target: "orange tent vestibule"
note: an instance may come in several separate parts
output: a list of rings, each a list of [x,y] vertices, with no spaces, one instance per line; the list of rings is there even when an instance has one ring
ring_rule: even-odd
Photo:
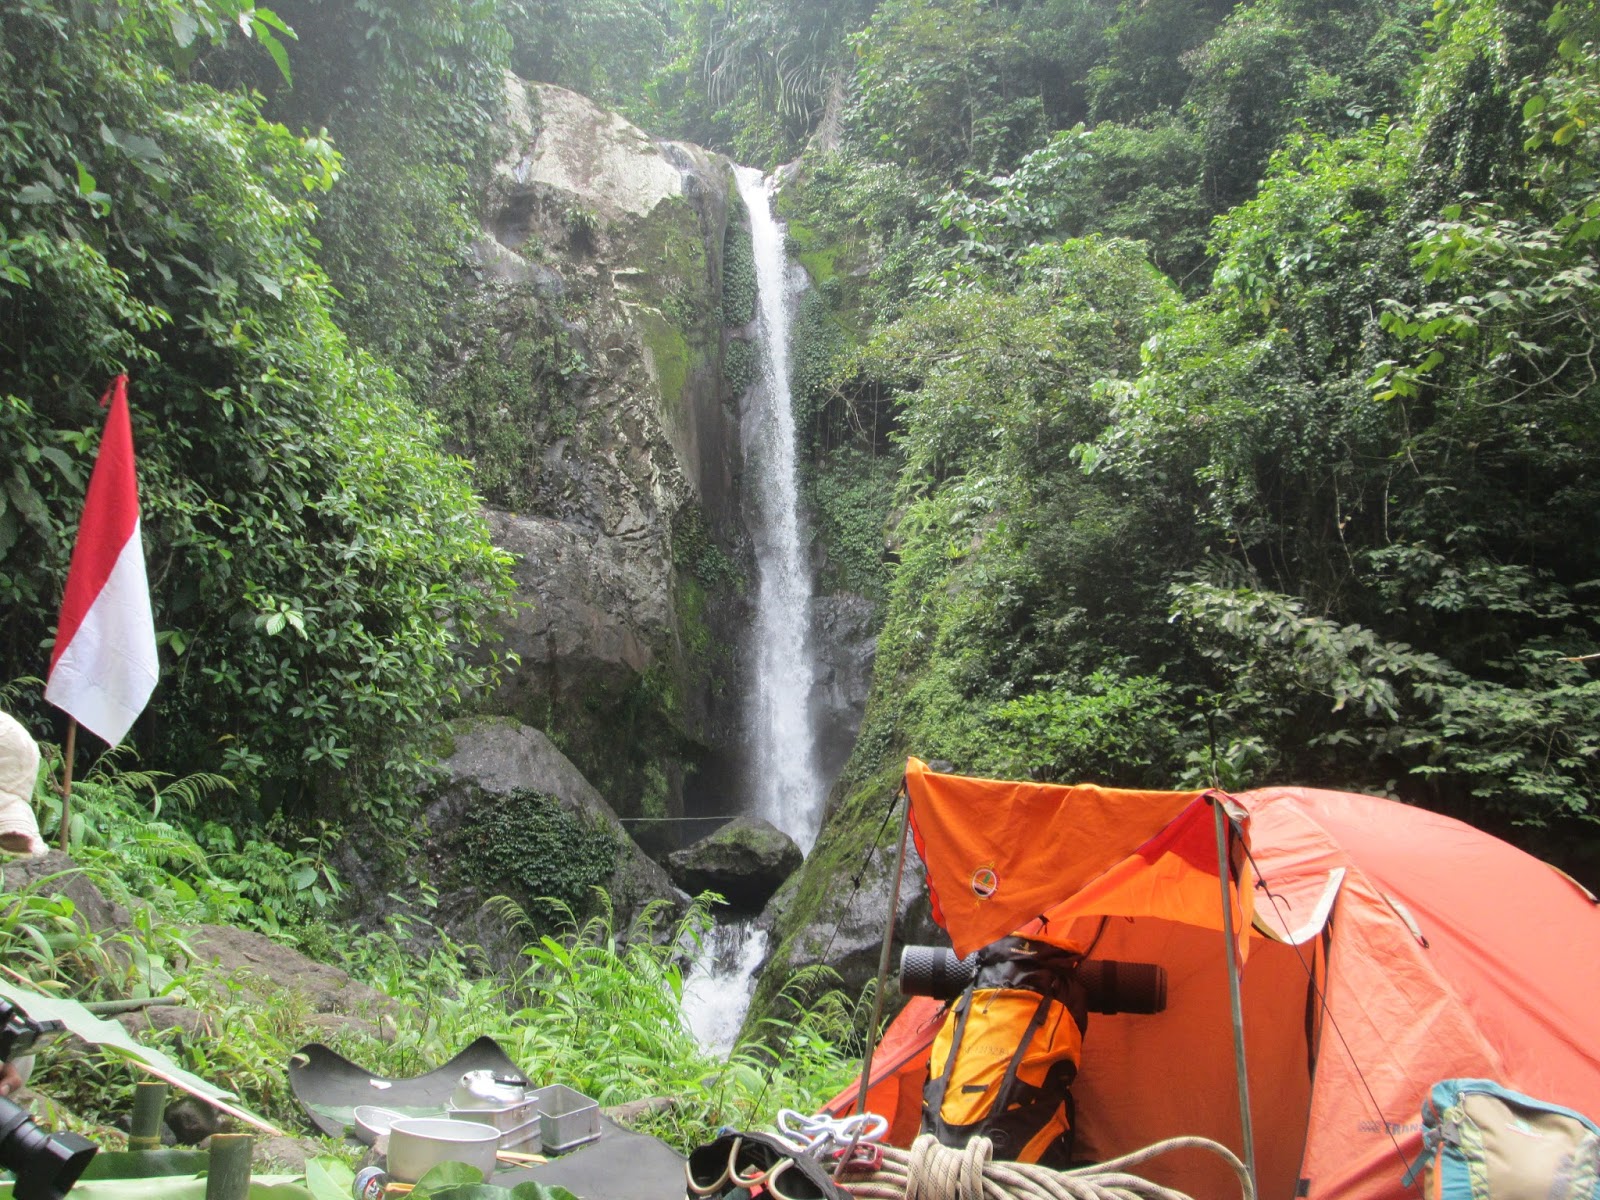
[[[1600,911],[1593,896],[1550,866],[1460,821],[1390,800],[1305,788],[1266,788],[1239,794],[1134,791],[987,780],[936,773],[912,758],[905,773],[916,843],[926,868],[936,916],[960,955],[1014,932],[1107,959],[1158,963],[1168,972],[1164,1012],[1090,1016],[1075,1093],[1077,1157],[1100,1161],[1178,1134],[1207,1136],[1243,1152],[1212,803],[1222,803],[1234,829],[1230,895],[1242,975],[1243,1013],[1258,1178],[1262,1200],[1396,1200],[1409,1194],[1401,1179],[1420,1151],[1419,1107],[1435,1081],[1480,1076],[1586,1113],[1600,1116]],[[867,1107],[891,1118],[891,1140],[905,1145],[917,1132],[928,1047],[939,1025],[941,1002],[919,996],[892,1022],[875,1056]],[[1154,1181],[1205,1199],[1237,1193],[1231,1171],[1211,1156],[1185,1151],[1141,1168]],[[852,1085],[828,1109],[850,1112],[858,1092]]]

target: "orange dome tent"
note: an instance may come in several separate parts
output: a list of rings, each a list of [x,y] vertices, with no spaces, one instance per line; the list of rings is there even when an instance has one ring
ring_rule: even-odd
[[[912,758],[905,774],[913,828],[938,919],[961,955],[1011,932],[1088,951],[1090,957],[1160,963],[1168,972],[1167,1008],[1159,1014],[1091,1015],[1075,1092],[1078,1155],[1102,1160],[1172,1136],[1195,1133],[1243,1152],[1212,798],[1222,802],[1233,832],[1231,907],[1242,971],[1242,1009],[1258,1179],[1262,1200],[1398,1200],[1408,1194],[1400,1180],[1420,1148],[1419,1108],[1433,1082],[1451,1077],[1484,1077],[1591,1115],[1600,1114],[1600,914],[1594,897],[1555,869],[1488,834],[1441,815],[1379,798],[1300,788],[1268,788],[1244,793],[1150,792],[995,781],[939,774]],[[891,1117],[891,1138],[903,1144],[916,1132],[928,1046],[938,1026],[939,1001],[918,997],[891,1023],[875,1059],[866,1107]],[[1211,1156],[1184,1153],[1148,1164],[1148,1177],[1203,1199],[1237,1192],[1230,1172]],[[828,1107],[850,1112],[858,1094],[852,1085]]]

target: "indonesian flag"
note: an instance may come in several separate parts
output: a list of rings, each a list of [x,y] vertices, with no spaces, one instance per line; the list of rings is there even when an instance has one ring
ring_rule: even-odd
[[[115,377],[100,404],[110,410],[97,461],[92,471],[78,537],[72,555],[45,694],[45,698],[112,745],[119,743],[145,706],[158,678],[157,651],[142,545],[131,426],[126,395],[126,374]]]

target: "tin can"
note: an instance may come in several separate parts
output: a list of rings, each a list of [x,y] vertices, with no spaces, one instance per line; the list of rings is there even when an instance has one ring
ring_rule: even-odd
[[[365,1167],[355,1175],[352,1190],[354,1200],[380,1200],[386,1187],[390,1182],[390,1177],[382,1168],[375,1166]]]

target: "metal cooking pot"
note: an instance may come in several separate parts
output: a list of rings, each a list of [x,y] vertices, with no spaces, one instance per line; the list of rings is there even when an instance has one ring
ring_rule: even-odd
[[[443,1162],[462,1162],[478,1168],[487,1180],[495,1169],[500,1133],[491,1126],[474,1122],[441,1118],[405,1118],[393,1121],[390,1128],[387,1153],[387,1172],[398,1182],[416,1183],[431,1167]]]
[[[407,1114],[378,1106],[366,1105],[358,1105],[352,1110],[358,1140],[370,1146],[379,1138],[388,1134],[394,1121],[404,1119]]]

